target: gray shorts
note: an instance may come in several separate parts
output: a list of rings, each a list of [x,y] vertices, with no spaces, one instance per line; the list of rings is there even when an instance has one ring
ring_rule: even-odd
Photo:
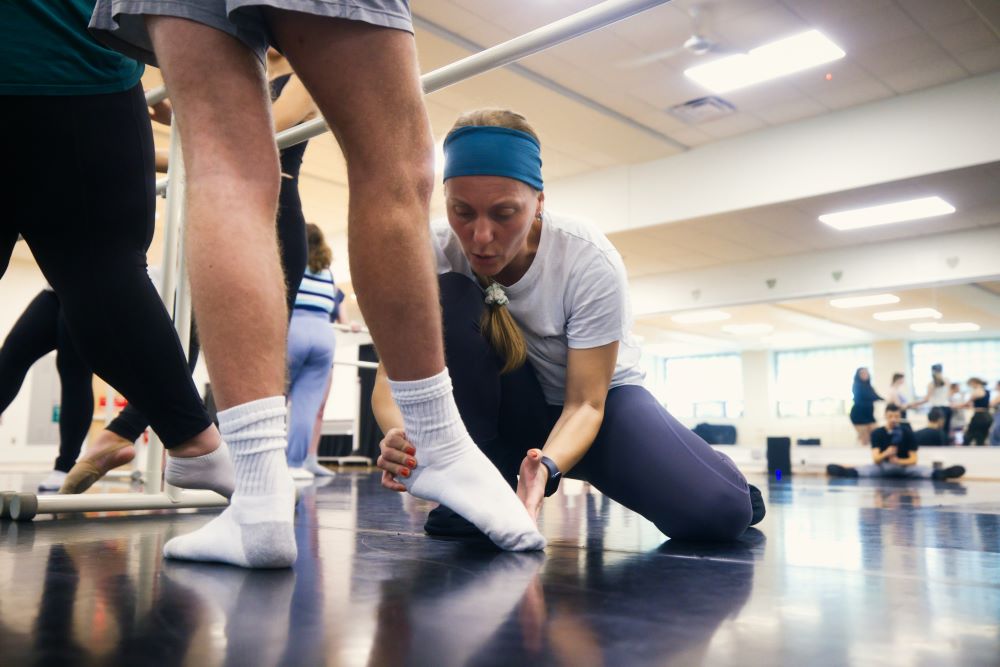
[[[151,41],[145,26],[144,15],[171,16],[192,20],[236,37],[255,53],[263,64],[268,45],[273,42],[261,8],[265,6],[321,16],[358,21],[387,28],[413,32],[409,0],[98,0],[88,28],[102,42],[131,57],[151,65],[157,65]]]

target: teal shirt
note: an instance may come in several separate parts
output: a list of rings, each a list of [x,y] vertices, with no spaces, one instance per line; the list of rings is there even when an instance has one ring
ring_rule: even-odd
[[[143,65],[101,45],[88,33],[87,26],[95,4],[95,0],[0,0],[0,95],[83,95],[121,92],[137,84],[143,72]]]

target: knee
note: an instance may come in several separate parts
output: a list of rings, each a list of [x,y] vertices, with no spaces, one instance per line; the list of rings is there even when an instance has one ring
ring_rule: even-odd
[[[688,504],[681,516],[673,515],[664,517],[657,525],[660,530],[673,539],[704,541],[731,541],[743,534],[749,525],[752,515],[750,496],[746,489],[739,489],[728,484],[709,493],[705,493],[697,500]]]

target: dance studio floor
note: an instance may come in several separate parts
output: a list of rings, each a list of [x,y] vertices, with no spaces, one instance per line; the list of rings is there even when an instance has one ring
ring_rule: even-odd
[[[827,665],[971,666],[1000,664],[1000,483],[896,483],[802,477],[771,485],[759,478],[770,507],[766,519],[735,545],[684,545],[665,542],[651,524],[577,483],[546,502],[543,523],[550,545],[545,554],[501,554],[480,544],[429,538],[420,529],[429,505],[380,489],[375,473],[346,472],[322,487],[306,489],[297,518],[299,558],[294,570],[266,572],[162,561],[162,542],[204,524],[213,512],[48,520],[24,524],[0,521],[0,665],[365,665],[376,666],[543,665],[588,666],[675,665],[804,666]],[[0,489],[32,488],[42,475],[0,474]]]

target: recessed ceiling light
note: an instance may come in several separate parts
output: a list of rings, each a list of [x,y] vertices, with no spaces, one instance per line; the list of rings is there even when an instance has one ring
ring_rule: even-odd
[[[956,208],[938,196],[922,198],[822,215],[817,218],[822,222],[838,230],[843,231],[939,216],[953,213]]]
[[[688,69],[683,74],[705,87],[717,93],[727,92],[790,74],[842,58],[846,53],[816,29],[770,43],[751,50],[745,54],[736,54]]]
[[[943,316],[940,312],[932,308],[918,308],[914,309],[908,309],[877,312],[873,314],[873,318],[880,321],[892,321],[916,319],[939,319]]]
[[[834,307],[844,309],[898,303],[900,298],[892,294],[885,293],[865,296],[837,298],[830,300],[829,304]]]
[[[925,322],[921,323],[915,323],[910,325],[910,329],[917,332],[946,333],[969,332],[980,330],[980,325],[972,322],[942,323],[935,322]]]
[[[721,328],[724,332],[736,335],[760,335],[770,333],[774,328],[771,324],[761,323],[759,324],[737,324],[723,325]]]
[[[714,310],[706,310],[704,311],[694,311],[675,315],[671,317],[672,321],[683,324],[690,324],[712,322],[726,320],[731,318],[730,314],[722,311]]]
[[[812,346],[828,342],[826,339],[810,333],[798,332],[781,332],[762,337],[761,341],[775,347],[805,347]]]

